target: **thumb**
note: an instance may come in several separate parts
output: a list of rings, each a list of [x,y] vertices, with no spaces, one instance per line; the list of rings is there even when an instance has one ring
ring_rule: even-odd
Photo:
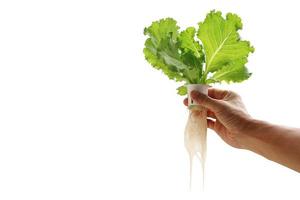
[[[208,96],[195,90],[191,92],[191,95],[192,99],[202,106],[205,107],[214,112],[217,112],[221,110],[222,106],[221,102]]]

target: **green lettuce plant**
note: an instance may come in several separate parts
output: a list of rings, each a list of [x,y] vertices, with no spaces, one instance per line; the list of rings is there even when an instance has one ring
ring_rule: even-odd
[[[144,54],[147,61],[155,68],[163,71],[169,78],[179,82],[185,83],[177,89],[179,95],[185,95],[187,92],[186,84],[208,84],[224,82],[241,82],[249,78],[251,74],[246,67],[247,60],[249,53],[254,52],[254,48],[251,46],[249,41],[242,40],[238,32],[242,29],[242,21],[236,14],[228,13],[224,19],[221,12],[217,11],[211,11],[206,17],[204,21],[198,23],[197,29],[193,27],[189,27],[181,31],[175,20],[171,18],[167,18],[155,21],[148,27],[144,28],[144,34],[148,37],[145,42]]]

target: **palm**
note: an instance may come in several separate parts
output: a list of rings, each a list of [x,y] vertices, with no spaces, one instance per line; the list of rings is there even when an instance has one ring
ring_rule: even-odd
[[[236,140],[234,134],[230,131],[218,120],[216,120],[215,124],[213,129],[214,129],[215,133],[216,131],[226,143],[236,148],[241,148],[239,144]]]

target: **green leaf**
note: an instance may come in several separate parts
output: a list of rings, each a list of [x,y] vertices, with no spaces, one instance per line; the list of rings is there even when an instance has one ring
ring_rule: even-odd
[[[170,18],[165,18],[167,19],[162,19],[158,21],[153,22],[150,27],[144,29],[144,34],[149,36],[145,43],[144,54],[147,61],[157,69],[161,69],[169,78],[178,81],[186,80],[187,78],[183,76],[182,71],[189,67],[182,61],[177,40],[178,32],[179,27],[174,19]]]
[[[171,35],[173,40],[174,40],[177,38],[179,27],[177,24],[176,20],[175,20],[171,18],[168,18],[164,19],[160,19],[162,20],[152,22],[151,26],[148,26],[150,27],[144,29],[144,33],[145,35],[149,35],[153,41],[156,45],[157,46],[160,41],[165,39],[166,37]]]
[[[244,59],[236,60],[234,61],[225,66],[221,69],[214,73],[211,79],[212,79],[216,82],[219,82],[224,81],[228,83],[233,82],[241,82],[249,78],[251,75],[248,71],[248,70],[245,66],[246,62],[247,64],[247,59],[243,58]]]
[[[177,88],[177,94],[181,95],[182,96],[186,95],[187,93],[187,87],[184,85]]]
[[[190,83],[196,84],[200,82],[202,74],[203,67],[204,57],[203,49],[199,42],[195,40],[195,35],[196,31],[194,27],[190,27],[180,33],[178,37],[178,39],[182,53],[181,57],[184,63],[190,67],[184,71],[183,74],[184,76],[188,77]]]
[[[214,72],[222,68],[230,63],[243,58],[247,58],[248,54],[254,51],[254,49],[248,41],[241,40],[239,35],[238,30],[242,29],[242,23],[240,18],[236,15],[230,13],[226,15],[226,19],[223,18],[221,12],[211,11],[205,18],[204,22],[199,23],[199,29],[197,35],[202,42],[205,52],[206,65],[205,74],[209,72]]]
[[[175,79],[173,80],[179,81],[183,80],[183,78],[181,74],[177,74],[179,73],[175,71],[177,70],[173,70],[166,65],[163,59],[159,58],[158,55],[157,50],[154,46],[150,38],[146,40],[145,45],[144,51],[145,58],[154,68],[162,70],[170,79]]]
[[[196,58],[202,59],[204,55],[203,56],[202,47],[199,43],[199,42],[194,39],[196,31],[194,27],[188,27],[187,29],[181,32],[178,38],[178,41],[179,39],[181,49],[185,52],[192,52]]]

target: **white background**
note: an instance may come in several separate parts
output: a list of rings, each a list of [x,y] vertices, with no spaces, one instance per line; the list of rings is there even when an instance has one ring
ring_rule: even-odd
[[[189,164],[187,154],[183,144],[183,132],[188,113],[182,102],[183,98],[176,94],[177,83],[170,81],[160,72],[152,68],[144,59],[142,52],[144,40],[143,28],[155,20],[165,17],[174,17],[181,27],[194,26],[205,17],[206,13],[212,9],[236,13],[241,16],[245,27],[240,34],[255,46],[256,52],[250,56],[248,66],[253,75],[250,80],[238,85],[215,86],[234,90],[241,94],[249,111],[253,117],[276,123],[300,127],[299,118],[300,108],[299,83],[300,66],[299,62],[300,30],[299,25],[300,13],[297,1],[287,0],[283,1],[197,0],[186,0],[182,1],[168,0],[136,1],[131,0],[87,1],[12,1],[0,2],[0,199],[108,199],[209,199],[299,199],[300,175],[295,172],[247,151],[234,149],[228,146],[213,132],[208,132],[208,148],[205,193],[197,192],[200,188],[194,188],[193,192],[189,192]]]

